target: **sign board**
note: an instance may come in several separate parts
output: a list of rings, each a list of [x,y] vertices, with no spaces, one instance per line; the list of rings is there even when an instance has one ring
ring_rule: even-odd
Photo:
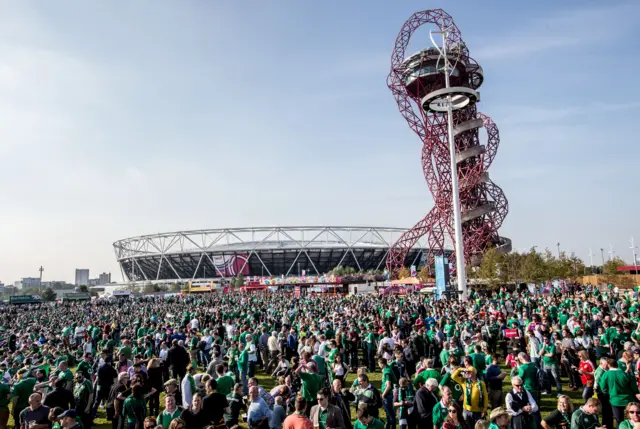
[[[131,291],[127,290],[114,290],[112,293],[113,297],[122,298],[127,298],[131,296]]]
[[[447,286],[449,283],[449,266],[448,259],[444,256],[436,256],[435,259],[436,290],[436,299],[442,299]]]
[[[92,298],[91,297],[90,293],[82,292],[75,292],[73,293],[64,293],[62,299],[65,300],[89,300]]]
[[[15,295],[9,297],[9,303],[12,304],[25,304],[40,303],[41,301],[40,296],[36,295]]]
[[[516,329],[506,329],[505,332],[505,337],[509,339],[514,338],[518,338],[519,336],[518,330]]]

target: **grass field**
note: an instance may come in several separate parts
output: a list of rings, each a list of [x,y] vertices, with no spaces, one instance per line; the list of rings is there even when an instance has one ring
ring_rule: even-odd
[[[543,419],[556,408],[557,402],[557,398],[554,389],[553,394],[542,396],[539,404]],[[563,393],[571,398],[576,409],[583,404],[582,396],[582,390],[570,391],[567,385],[563,383]],[[94,421],[92,428],[99,429],[111,429],[111,422],[107,421],[104,409],[99,409],[97,417]],[[257,378],[258,378],[261,386],[268,391],[275,386],[275,380],[268,376],[262,371],[258,370]],[[370,381],[376,388],[380,389],[381,379],[381,373],[377,372],[369,375]],[[511,387],[509,375],[504,379],[504,386],[503,390],[505,393],[509,391]],[[352,373],[348,375],[346,385],[350,387],[356,375]],[[384,409],[380,409],[380,418],[384,420],[386,416]],[[351,410],[352,419],[355,419],[355,409],[352,405]],[[164,405],[164,392],[161,396],[160,404]],[[10,418],[9,427],[14,426],[13,418]],[[504,366],[503,370],[509,374],[509,372]]]

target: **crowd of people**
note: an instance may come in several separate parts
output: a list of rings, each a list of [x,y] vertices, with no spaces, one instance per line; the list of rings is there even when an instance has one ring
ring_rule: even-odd
[[[10,415],[19,429],[90,429],[99,410],[103,410],[113,429],[231,429],[245,424],[252,429],[409,429],[614,429],[640,429],[640,307],[637,289],[617,291],[573,286],[544,293],[504,290],[470,294],[468,302],[441,300],[417,293],[405,295],[305,295],[298,297],[281,293],[232,293],[6,306],[0,308],[0,429],[6,429]],[[543,418],[540,411],[541,397],[556,392],[558,408]],[[564,390],[583,390],[579,405],[563,394]],[[273,389],[260,384],[271,377],[276,380]]]

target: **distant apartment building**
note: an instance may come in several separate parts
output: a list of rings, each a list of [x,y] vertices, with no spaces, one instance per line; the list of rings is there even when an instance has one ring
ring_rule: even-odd
[[[20,289],[33,288],[37,288],[41,287],[41,283],[40,278],[36,277],[25,277],[20,280],[15,282],[14,285],[15,288]]]
[[[110,283],[111,283],[111,274],[109,273],[101,273],[98,278],[89,279],[88,284],[90,286],[99,286],[106,285]]]
[[[89,284],[89,269],[76,269],[75,276],[75,286],[88,286]]]

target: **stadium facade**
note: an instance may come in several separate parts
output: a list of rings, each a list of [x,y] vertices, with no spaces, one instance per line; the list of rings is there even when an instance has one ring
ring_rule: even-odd
[[[234,277],[240,274],[247,276],[272,276],[321,275],[329,272],[337,266],[351,267],[359,272],[384,271],[386,258],[392,244],[408,230],[399,228],[309,226],[305,227],[265,227],[198,230],[145,235],[116,241],[113,245],[124,279],[131,281],[186,281],[190,280]],[[427,250],[419,239],[408,252],[404,266],[419,266]]]

